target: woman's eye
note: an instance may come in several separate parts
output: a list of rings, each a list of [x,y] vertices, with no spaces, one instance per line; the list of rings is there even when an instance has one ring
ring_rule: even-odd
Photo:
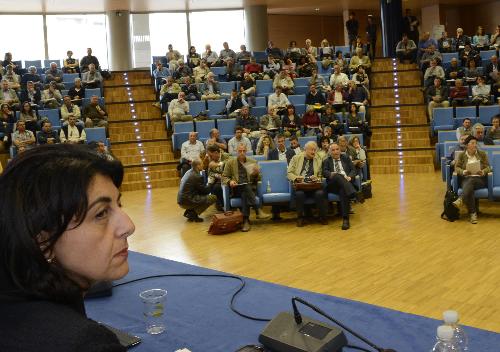
[[[108,209],[104,209],[100,211],[96,214],[96,218],[98,219],[101,219],[105,217],[108,213]]]

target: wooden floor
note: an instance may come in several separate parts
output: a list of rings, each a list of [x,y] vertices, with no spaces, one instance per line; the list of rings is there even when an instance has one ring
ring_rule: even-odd
[[[500,204],[482,203],[479,224],[473,226],[465,218],[458,222],[450,223],[440,219],[444,189],[439,173],[431,174],[408,174],[402,178],[398,175],[375,175],[373,182],[374,198],[354,207],[350,231],[341,231],[339,217],[333,218],[329,226],[309,225],[301,229],[295,228],[294,214],[285,214],[286,220],[279,223],[268,221],[254,221],[250,233],[240,232],[224,236],[209,236],[207,230],[212,209],[207,210],[204,223],[187,223],[182,216],[183,211],[176,205],[176,188],[154,189],[150,191],[133,191],[123,193],[124,207],[136,224],[136,234],[130,238],[130,248],[136,251],[271,282],[360,301],[433,318],[440,318],[445,309],[456,309],[461,313],[462,323],[484,329],[500,332]]]

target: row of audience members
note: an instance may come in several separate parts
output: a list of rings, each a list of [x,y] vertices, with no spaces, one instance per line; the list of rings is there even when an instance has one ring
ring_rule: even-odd
[[[352,199],[364,201],[360,190],[356,188],[354,180],[366,162],[366,150],[361,146],[358,137],[353,137],[348,145],[346,137],[340,136],[336,142],[324,135],[321,139],[321,147],[318,151],[317,142],[307,142],[302,151],[295,136],[290,138],[290,147],[286,148],[284,134],[275,137],[276,148],[269,136],[264,137],[262,142],[268,153],[267,160],[279,160],[286,161],[288,165],[288,179],[292,182],[320,182],[325,178],[327,187],[311,191],[294,190],[297,215],[297,226],[302,227],[306,218],[312,217],[305,205],[308,198],[314,199],[319,213],[319,219],[322,224],[328,225],[327,216],[326,196],[327,192],[336,193],[340,196],[339,209],[343,219],[342,229],[347,230],[350,226],[349,221],[350,203]],[[178,204],[186,210],[184,215],[190,221],[204,221],[198,216],[214,202],[218,210],[223,210],[222,184],[230,186],[232,197],[241,197],[244,220],[242,231],[250,231],[250,209],[254,207],[258,219],[269,218],[255,202],[256,186],[259,179],[259,169],[254,159],[247,155],[250,146],[243,140],[242,129],[238,126],[235,133],[236,146],[234,156],[224,151],[225,143],[218,138],[215,132],[205,145],[197,139],[197,132],[190,133],[189,140],[183,144],[182,153],[187,167],[182,179],[178,197]],[[280,206],[272,206],[273,220],[280,220]],[[206,170],[207,183],[200,174],[202,170]]]

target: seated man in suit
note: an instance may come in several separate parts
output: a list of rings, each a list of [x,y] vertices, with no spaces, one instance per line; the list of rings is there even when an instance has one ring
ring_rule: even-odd
[[[255,199],[257,183],[259,178],[259,168],[255,160],[246,156],[247,148],[246,143],[240,143],[237,147],[237,156],[228,160],[224,168],[222,182],[228,185],[231,189],[231,197],[240,197],[242,206],[241,208],[244,220],[243,221],[242,231],[247,233],[250,229],[250,224],[249,220],[250,212],[250,207],[254,208],[257,215],[257,219],[265,219],[269,218],[269,215],[263,212],[258,206]]]
[[[328,158],[323,161],[323,175],[327,180],[327,189],[328,193],[334,193],[338,195],[340,199],[340,209],[343,219],[342,230],[347,230],[350,226],[349,220],[350,200],[357,197],[358,201],[363,202],[362,193],[357,191],[354,185],[354,181],[356,174],[356,170],[350,158],[346,155],[342,155],[339,145],[333,142],[330,146],[330,154]]]
[[[289,180],[294,183],[311,182],[321,182],[322,174],[322,159],[317,153],[317,146],[316,142],[311,141],[306,144],[302,153],[296,155],[292,158],[288,167],[288,171],[287,175]],[[321,224],[327,225],[328,221],[326,217],[326,198],[322,187],[319,189],[309,191],[305,190],[296,189],[295,193],[297,216],[297,227],[301,227],[304,226],[304,209],[306,198],[314,198],[314,199],[319,211]]]
[[[276,143],[277,147],[269,152],[268,159],[269,160],[283,160],[287,161],[287,164],[289,164],[291,159],[296,155],[295,151],[294,150],[290,148],[286,148],[285,141],[285,136],[281,134],[279,134],[276,138]]]
[[[211,187],[204,185],[204,177],[200,174],[203,169],[203,163],[198,157],[191,162],[191,170],[185,173],[185,174],[181,180],[177,200],[178,203],[181,208],[186,209],[184,215],[188,220],[190,222],[201,222],[204,220],[198,216],[205,211],[211,205],[216,202],[217,196],[209,194]]]

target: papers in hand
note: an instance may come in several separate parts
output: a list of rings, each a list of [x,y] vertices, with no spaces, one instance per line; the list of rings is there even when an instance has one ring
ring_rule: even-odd
[[[253,174],[255,171],[256,164],[254,163],[245,162],[244,164],[243,162],[243,165],[247,171],[248,174]]]
[[[466,169],[471,175],[475,175],[481,170],[480,167],[480,162],[478,161],[473,161],[475,162],[471,162],[467,163],[466,168]]]

